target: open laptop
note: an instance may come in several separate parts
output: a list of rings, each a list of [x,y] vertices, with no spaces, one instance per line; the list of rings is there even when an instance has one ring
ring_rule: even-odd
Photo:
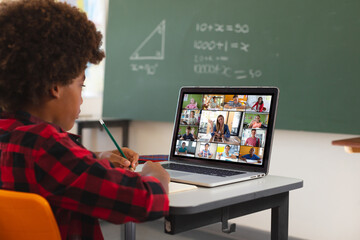
[[[275,87],[184,87],[180,89],[169,160],[161,163],[169,173],[172,181],[192,184],[207,187],[211,187],[263,177],[268,173],[274,128],[277,109],[279,89]]]

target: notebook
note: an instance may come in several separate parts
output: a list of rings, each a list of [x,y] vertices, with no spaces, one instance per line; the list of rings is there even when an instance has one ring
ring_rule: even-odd
[[[187,184],[174,182],[170,182],[169,185],[169,194],[174,193],[186,191],[197,189],[198,188],[194,185]]]
[[[179,95],[170,152],[168,161],[162,162],[163,167],[169,172],[172,181],[185,183],[208,187],[213,187],[236,182],[259,178],[264,176],[268,173],[269,167],[273,135],[277,110],[279,90],[275,87],[181,87]]]

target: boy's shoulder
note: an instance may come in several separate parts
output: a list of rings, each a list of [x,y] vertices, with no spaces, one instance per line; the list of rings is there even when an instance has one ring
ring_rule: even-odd
[[[24,121],[20,120],[8,119],[8,121],[12,123],[12,126],[9,126],[9,131],[12,132],[25,132],[35,134],[45,138],[47,138],[54,135],[58,135],[64,133],[64,131],[60,129],[62,128],[56,126],[56,125],[43,121],[38,121],[34,122],[30,121]]]
[[[38,121],[34,122],[21,119],[8,118],[10,119],[1,119],[1,127],[2,132],[6,132],[9,138],[9,142],[23,144],[26,142],[36,148],[39,147],[44,147],[44,144],[47,145],[52,142],[63,141],[61,140],[67,139],[71,140],[77,137],[64,131],[59,127],[53,124],[43,121]]]

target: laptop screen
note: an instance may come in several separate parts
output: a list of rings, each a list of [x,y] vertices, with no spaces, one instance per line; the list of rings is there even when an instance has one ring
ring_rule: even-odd
[[[269,157],[271,137],[274,125],[277,101],[277,96],[278,90],[275,88],[247,88],[183,88],[180,92],[178,107],[174,131],[173,145],[171,149],[171,155],[181,159],[207,160],[210,161],[227,162],[239,165],[263,166],[265,161]]]

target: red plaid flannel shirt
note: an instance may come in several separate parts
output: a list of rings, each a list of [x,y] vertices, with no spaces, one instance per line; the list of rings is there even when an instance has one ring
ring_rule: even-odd
[[[113,168],[112,164],[107,160],[96,159],[95,155],[86,149],[76,141],[77,136],[65,132],[58,127],[43,121],[24,112],[13,114],[0,111],[0,189],[37,193],[47,199],[52,208],[63,239],[103,239],[100,227],[97,218],[118,224],[128,222],[138,222],[160,218],[168,213],[169,205],[168,197],[158,180],[152,177],[143,177],[136,173],[118,168]]]

